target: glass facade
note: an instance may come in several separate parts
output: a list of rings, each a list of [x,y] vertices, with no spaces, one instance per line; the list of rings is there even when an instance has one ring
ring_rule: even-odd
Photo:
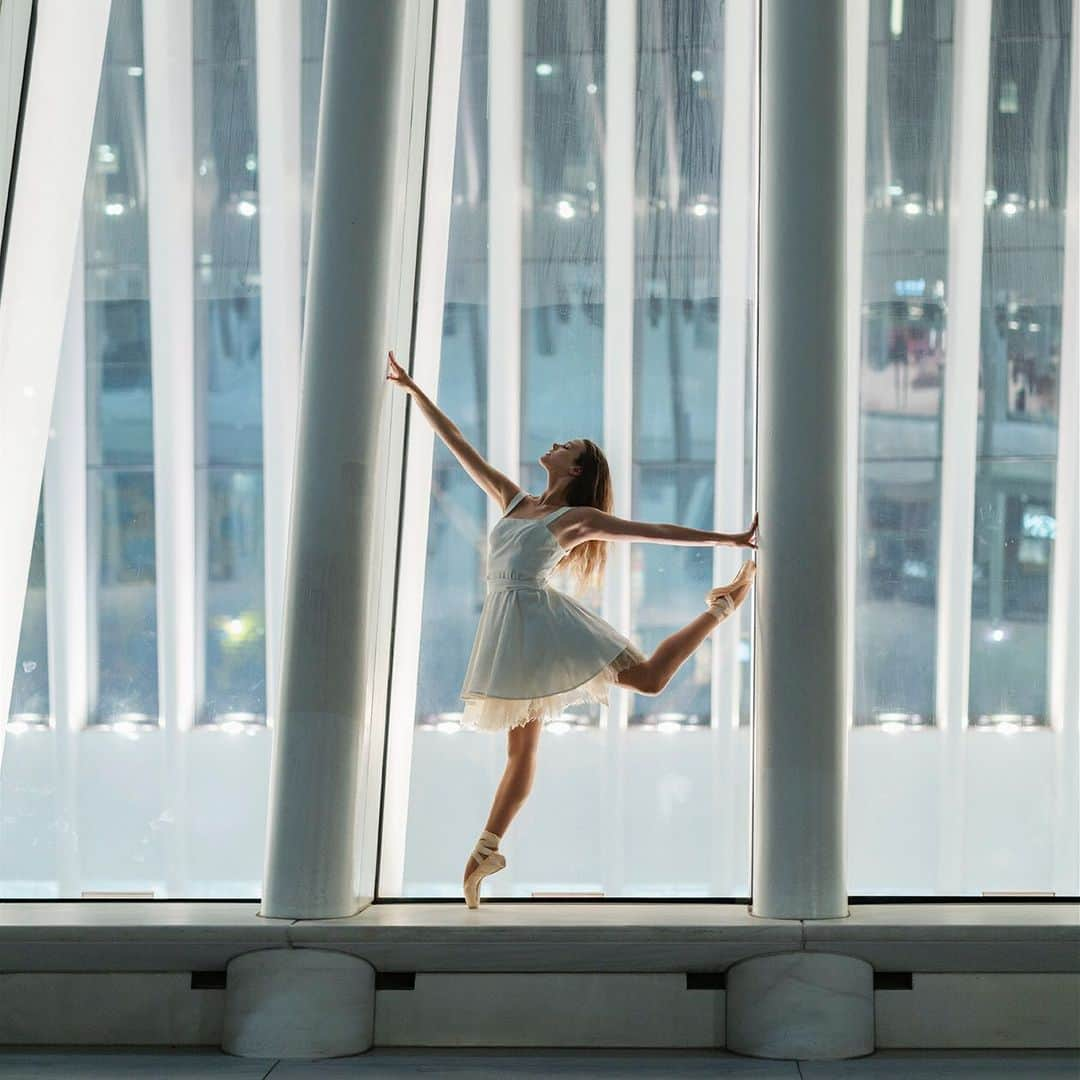
[[[303,0],[280,30],[285,52],[261,55],[260,19],[289,17],[251,0],[170,0],[190,26],[183,136],[185,209],[152,187],[168,171],[147,156],[168,117],[146,85],[167,64],[149,0],[113,0],[91,142],[62,376],[81,389],[78,424],[50,443],[26,588],[0,782],[0,841],[0,897],[77,897],[92,888],[173,898],[259,896],[273,713],[272,650],[284,603],[272,556],[286,547],[291,479],[273,463],[277,418],[296,415],[294,355],[273,359],[277,312],[262,302],[275,262],[274,227],[299,237],[299,319],[303,320],[327,0]],[[1053,715],[1055,604],[1068,609],[1055,563],[1058,523],[1079,497],[1057,489],[1070,408],[1061,395],[1069,322],[1067,205],[1076,1],[993,0],[987,86],[961,84],[961,37],[975,25],[955,0],[869,0],[865,105],[847,114],[864,179],[851,224],[860,236],[861,268],[849,302],[858,327],[854,531],[853,705],[848,813],[852,893],[926,896],[1011,889],[1077,891],[1053,855],[1076,840],[1076,821],[1058,821],[1068,778],[1056,758],[1063,729],[1077,726],[1076,703]],[[758,5],[750,0],[627,0],[621,21],[608,0],[465,0],[453,160],[426,160],[451,186],[437,384],[425,387],[472,444],[538,494],[547,480],[537,458],[556,440],[589,437],[605,448],[618,485],[617,515],[734,532],[753,512],[755,423]],[[657,697],[613,690],[609,708],[575,706],[544,734],[537,785],[514,828],[515,859],[493,896],[738,897],[749,895],[753,607],[749,603],[701,646]],[[502,772],[504,740],[460,731],[461,685],[482,602],[490,502],[438,439],[422,480],[425,524],[403,519],[400,574],[423,573],[413,610],[393,613],[418,641],[418,663],[391,686],[391,716],[407,730],[386,762],[385,793],[404,809],[384,819],[380,897],[458,897],[462,864]],[[648,650],[696,615],[727,563],[709,548],[637,543],[609,556],[607,585],[576,597]],[[262,161],[259,133],[277,132],[259,88],[284,77],[300,106],[284,137],[294,161]],[[946,570],[948,493],[954,478],[973,537],[963,579]],[[165,262],[149,242],[155,213],[183,214],[193,261]],[[183,351],[160,348],[159,282],[183,282]],[[959,139],[986,141],[985,186],[958,189]],[[946,414],[975,379],[972,446],[947,443]],[[167,413],[180,361],[193,420],[174,444]],[[286,224],[263,212],[275,168],[296,188]],[[966,685],[964,716],[939,715],[943,684]],[[967,640],[960,674],[942,668],[943,642]],[[85,490],[85,504],[53,512],[71,474]],[[976,94],[985,120],[963,130],[957,103]],[[957,310],[979,310],[979,335],[959,340]],[[521,291],[511,319],[497,306],[501,281]],[[953,220],[976,201],[982,228],[958,232]],[[514,205],[514,234],[501,233],[495,209]],[[616,157],[617,132],[632,132],[632,159]],[[960,264],[982,266],[977,285],[956,276]],[[492,107],[511,89],[512,118]],[[191,506],[172,488],[190,480]]]

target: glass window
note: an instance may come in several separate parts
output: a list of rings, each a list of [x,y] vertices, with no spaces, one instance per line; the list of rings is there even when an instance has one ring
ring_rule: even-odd
[[[918,0],[904,4],[899,25],[894,20],[896,5],[877,0],[871,4],[866,125],[864,248],[861,313],[860,404],[854,703],[856,725],[901,724],[919,726],[935,724],[938,535],[941,493],[941,426],[947,321],[948,175],[952,81],[952,3]]]
[[[145,101],[142,10],[140,0],[123,0],[112,5],[84,195],[86,399],[86,444],[90,602],[90,720],[95,723],[158,724],[158,685],[154,458],[148,277]]]
[[[46,599],[46,573],[44,527],[44,494],[42,489],[39,503],[20,633],[7,730],[15,733],[28,727],[48,726],[51,722]]]
[[[263,513],[263,456],[258,154],[256,97],[255,14],[253,0],[200,0],[194,5],[195,323],[197,520],[203,535],[199,572],[204,591],[204,680],[201,722],[228,724],[266,722],[266,678]]]
[[[614,508],[619,515],[713,529],[718,407],[752,411],[752,377],[729,401],[720,385],[721,213],[725,86],[724,43],[725,5],[718,0],[636,4],[636,36],[620,55],[633,57],[636,93],[623,102],[610,99],[613,25],[606,4],[524,0],[521,41],[489,54],[489,5],[471,0],[466,12],[438,397],[440,405],[482,453],[503,409],[515,408],[520,422],[520,483],[531,494],[543,492],[548,477],[536,459],[556,441],[590,437],[606,450],[614,476],[630,481],[632,504]],[[648,697],[613,688],[609,707],[575,705],[547,727],[543,775],[514,833],[521,841],[509,894],[706,895],[747,888],[748,853],[713,837],[732,788],[716,779],[715,762],[731,733],[714,725],[712,643],[704,644],[661,696]],[[505,739],[460,730],[461,686],[484,597],[488,500],[436,438],[429,517],[415,724],[409,762],[406,836],[384,838],[384,845],[404,843],[403,869],[380,877],[380,896],[458,896],[463,858],[486,814],[502,768]],[[608,564],[609,582],[629,600],[632,625],[621,628],[647,651],[702,611],[713,577],[713,548],[635,544],[626,581]],[[487,97],[505,79],[521,79],[521,266],[494,267],[487,231],[489,186],[517,182],[510,172],[490,168]],[[624,241],[634,263],[630,295],[614,296],[604,268],[610,253],[605,137],[613,108],[622,108],[637,137]],[[519,353],[488,356],[488,274],[522,274]],[[625,317],[633,340],[627,355],[616,360],[633,429],[623,462],[605,445],[605,433],[623,405],[605,396],[605,324]],[[519,364],[520,397],[512,402],[487,401],[491,365]],[[673,877],[668,856],[673,829],[714,856]],[[751,284],[733,270],[727,286],[739,294],[739,337],[753,326]],[[563,580],[552,583],[603,615],[606,595]],[[447,775],[463,778],[460,799],[432,801]],[[747,449],[729,466],[752,476],[752,424],[747,427]],[[749,772],[749,752],[736,756],[729,772]],[[752,85],[730,88],[744,99],[756,91]],[[750,162],[740,162],[732,175],[750,174]],[[741,689],[748,703],[748,661]],[[403,782],[392,766],[386,782]],[[742,646],[749,661],[749,623]]]
[[[1071,11],[1069,3],[1023,4],[998,2],[993,9],[983,265],[977,470],[971,610],[972,614],[969,719],[976,726],[1048,724],[1049,593],[1056,526],[1055,468],[1057,456],[1065,225],[1065,190]]]

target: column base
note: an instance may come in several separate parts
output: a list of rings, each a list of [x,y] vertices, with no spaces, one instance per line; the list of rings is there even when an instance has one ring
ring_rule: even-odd
[[[830,1060],[864,1056],[875,1051],[873,968],[868,962],[852,956],[826,953],[794,952],[750,958],[733,964],[726,973],[726,1046],[729,1051],[750,1056],[779,1059]]]
[[[373,1046],[375,995],[375,969],[367,961],[346,953],[308,948],[255,950],[237,956],[227,964],[227,974],[222,1051],[236,1056],[311,1059],[344,1056],[365,1052]]]

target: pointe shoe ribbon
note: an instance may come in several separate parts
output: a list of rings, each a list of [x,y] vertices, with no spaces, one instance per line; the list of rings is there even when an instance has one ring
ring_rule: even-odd
[[[504,868],[506,864],[505,856],[498,852],[497,847],[500,836],[484,829],[471,855],[479,863],[465,881],[464,892],[467,905],[471,910],[479,905],[479,887],[483,878]]]

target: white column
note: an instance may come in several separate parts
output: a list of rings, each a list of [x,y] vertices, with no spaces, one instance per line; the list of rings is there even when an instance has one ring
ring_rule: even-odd
[[[147,3],[143,10],[148,206],[148,239],[154,457],[154,482],[159,686],[159,710],[167,741],[164,782],[174,818],[166,875],[167,889],[172,897],[185,895],[187,874],[187,753],[186,734],[190,729],[206,683],[196,673],[202,671],[204,610],[198,607],[205,589],[196,565],[194,308],[193,175],[193,14],[190,0],[170,0],[169,4]]]
[[[109,0],[89,0],[74,6],[50,0],[38,4],[31,71],[25,99],[23,127],[6,246],[6,266],[0,299],[0,484],[7,511],[0,534],[0,761],[3,746],[50,423],[92,127],[109,14]]]
[[[746,203],[756,196],[754,153],[756,93],[755,5],[745,0],[736,0],[724,6],[723,98],[719,285],[720,289],[714,529],[728,533],[743,527],[744,483],[747,316],[756,269],[752,260],[755,220]],[[713,770],[715,797],[711,883],[715,895],[731,894],[736,869],[730,864],[732,833],[726,825],[737,820],[735,805],[735,732],[739,725],[740,683],[740,614],[724,622],[713,636],[713,660],[711,693]],[[728,582],[748,553],[739,549],[719,547],[714,550],[714,582]]]
[[[1062,330],[1058,425],[1059,439],[1055,493],[1057,523],[1051,582],[1050,654],[1050,718],[1059,747],[1055,755],[1054,866],[1055,889],[1062,894],[1075,894],[1080,886],[1080,853],[1077,841],[1077,822],[1080,818],[1080,663],[1076,662],[1080,652],[1080,24],[1080,7],[1074,3],[1072,28],[1064,242],[1065,246],[1062,312]]]
[[[378,644],[365,618],[373,590],[371,553],[380,525],[378,449],[382,411],[389,392],[384,376],[388,305],[396,299],[395,221],[400,141],[412,133],[399,130],[400,98],[412,85],[403,83],[406,50],[415,46],[418,21],[414,4],[387,5],[331,0],[328,8],[317,153],[294,492],[287,565],[282,679],[273,748],[262,915],[274,917],[312,918],[346,916],[357,910],[354,883],[361,748],[370,737],[364,730],[383,719],[370,713],[366,658]],[[364,117],[364,138],[356,139],[356,117]]]
[[[617,0],[606,0],[604,195],[604,249],[603,412],[604,450],[611,466],[614,499],[613,514],[632,517],[634,305],[636,281],[635,222],[637,34],[636,7]],[[606,797],[604,801],[608,840],[604,870],[605,891],[617,896],[623,890],[625,867],[625,744],[631,691],[614,688],[610,693],[605,732]],[[632,629],[631,588],[631,544],[613,543],[609,544],[603,604],[605,618],[627,636]]]
[[[408,427],[401,557],[410,570],[399,577],[395,624],[395,641],[383,813],[379,891],[382,896],[400,896],[403,890],[405,846],[414,734],[434,439],[433,428],[419,415],[411,415]],[[465,11],[465,0],[440,0],[437,11],[428,128],[427,160],[423,199],[422,256],[418,277],[415,334],[410,375],[435,399],[439,381],[460,83]],[[410,358],[402,353],[397,360],[407,367]]]
[[[256,0],[257,129],[259,194],[259,245],[261,292],[263,444],[263,492],[265,555],[266,685],[267,723],[274,723],[272,710],[279,700],[285,567],[300,382],[302,259],[301,159],[301,0]]]
[[[844,227],[845,5],[842,0],[821,0],[813,5],[765,4],[762,15],[762,129],[761,166],[758,492],[761,521],[756,617],[752,914],[780,918],[842,917],[847,914],[844,854],[846,733],[843,670],[843,606],[846,432]]]
[[[948,243],[947,297],[949,305],[946,371],[943,390],[940,543],[938,576],[936,717],[942,739],[939,758],[940,836],[937,889],[943,894],[956,895],[963,891],[964,733],[966,729],[970,664],[971,598],[977,440],[978,389],[985,180],[992,0],[966,0],[955,7]]]
[[[487,458],[498,469],[517,482],[520,476],[520,409],[522,254],[523,52],[524,47],[523,4],[517,0],[489,5],[488,57],[489,61],[488,108],[489,112],[488,357]],[[494,500],[487,501],[489,529],[502,513]]]
[[[84,245],[81,228],[71,271],[71,285],[52,414],[45,474],[45,541],[48,642],[56,770],[57,878],[60,897],[78,897],[81,885],[78,849],[79,828],[77,791],[79,738],[87,720],[90,706],[87,651],[88,607],[86,424],[85,290]]]

